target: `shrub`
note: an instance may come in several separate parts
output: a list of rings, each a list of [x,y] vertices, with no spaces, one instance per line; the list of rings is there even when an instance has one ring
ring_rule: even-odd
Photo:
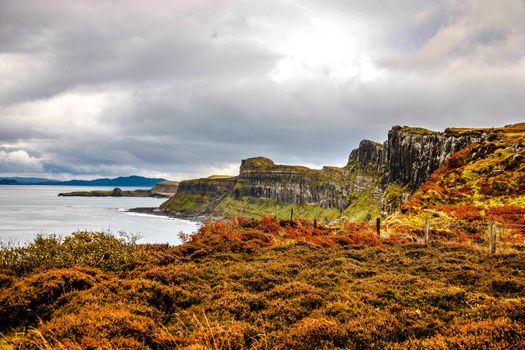
[[[295,324],[291,329],[289,335],[285,338],[284,345],[285,348],[302,349],[306,350],[315,349],[341,347],[345,346],[345,338],[344,327],[333,320],[325,318],[318,318],[308,317]]]
[[[110,348],[134,348],[145,349],[153,347],[167,347],[176,345],[169,338],[165,337],[163,328],[158,325],[150,318],[134,314],[123,308],[112,306],[101,306],[94,304],[85,306],[76,313],[59,316],[48,322],[43,323],[40,329],[41,335],[50,344],[55,344],[58,339],[67,339],[67,344],[85,349]],[[29,333],[18,342],[21,348],[31,348],[34,341],[39,341],[37,333]]]
[[[4,327],[33,324],[38,318],[46,318],[53,310],[56,302],[62,297],[74,292],[91,288],[100,278],[91,275],[77,269],[60,269],[41,273],[22,279],[9,288],[1,290],[0,295],[0,324]]]
[[[79,265],[99,268],[105,271],[124,271],[133,268],[141,257],[140,247],[136,244],[137,236],[123,234],[119,239],[110,233],[79,231],[63,238],[56,235],[37,235],[33,242],[25,246],[5,246],[0,249],[0,268],[9,269],[18,274],[25,274],[37,269],[64,268]]]

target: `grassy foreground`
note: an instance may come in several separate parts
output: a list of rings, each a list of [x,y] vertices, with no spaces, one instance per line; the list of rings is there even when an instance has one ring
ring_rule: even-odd
[[[236,219],[207,224],[184,245],[176,247],[137,244],[133,237],[116,238],[104,233],[78,232],[64,239],[56,237],[40,237],[24,248],[5,247],[0,250],[0,322],[4,348],[39,349],[172,349],[329,349],[338,348],[361,349],[523,349],[525,342],[525,253],[511,249],[489,256],[485,249],[471,243],[434,242],[426,246],[419,243],[406,242],[395,236],[381,242],[367,225],[347,225],[335,231],[323,227],[317,228],[308,222],[279,222],[271,218],[257,220]]]

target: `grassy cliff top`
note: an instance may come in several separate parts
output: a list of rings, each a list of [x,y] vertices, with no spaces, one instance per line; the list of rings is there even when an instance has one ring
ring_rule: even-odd
[[[407,132],[420,135],[437,135],[440,133],[439,132],[420,127],[406,126],[397,126],[392,128],[392,130],[399,130],[405,132]]]
[[[275,164],[271,159],[264,157],[256,157],[243,160],[241,164],[241,173],[246,170],[253,171],[295,171],[304,172],[313,170],[307,167],[295,165],[287,165]]]
[[[230,179],[235,177],[236,176],[226,175],[213,175],[209,176],[205,179],[212,179],[210,180],[217,179]]]
[[[260,167],[271,167],[275,165],[275,164],[271,159],[264,157],[260,156],[258,157],[254,157],[248,158],[242,161],[243,164],[247,166]]]
[[[453,127],[445,129],[443,133],[447,135],[454,136],[459,137],[457,136],[474,135],[480,136],[484,133],[486,134],[495,133],[518,134],[525,133],[525,123],[517,123],[515,124],[507,125],[503,127],[487,128],[459,128]],[[420,127],[406,126],[394,126],[391,130],[398,130],[412,133],[422,135],[436,135],[441,134],[441,132],[435,131]]]
[[[235,176],[227,176],[217,175],[213,175],[208,177],[195,179],[185,180],[184,180],[179,183],[179,187],[181,184],[185,184],[192,183],[190,184],[204,183],[202,184],[207,183],[211,184],[216,183],[223,183],[235,181],[238,178]]]
[[[162,182],[161,182],[156,185],[178,185],[179,181],[167,180]]]

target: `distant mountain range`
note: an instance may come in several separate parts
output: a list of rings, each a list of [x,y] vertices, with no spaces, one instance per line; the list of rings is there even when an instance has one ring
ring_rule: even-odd
[[[0,176],[0,181],[3,181],[2,184],[6,184],[5,181],[10,181],[14,180],[18,184],[35,184],[39,183],[52,181],[55,182],[60,180],[53,179],[34,177],[4,177]]]
[[[51,179],[41,178],[17,177],[0,177],[0,185],[44,185],[67,186],[97,186],[120,187],[152,187],[157,184],[167,180],[162,178],[148,178],[140,176],[129,176],[127,177],[119,177],[111,179],[107,178],[104,178],[92,180],[78,180],[60,181]]]

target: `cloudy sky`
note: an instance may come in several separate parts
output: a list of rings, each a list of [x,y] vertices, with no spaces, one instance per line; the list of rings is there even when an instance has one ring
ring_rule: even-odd
[[[221,173],[236,174],[240,159],[264,154],[277,162],[315,166],[344,164],[351,149],[364,137],[382,142],[392,125],[414,125],[441,130],[449,126],[498,126],[525,120],[525,0],[431,0],[281,0],[247,1],[213,0],[138,1],[0,0],[0,175],[88,178],[137,174],[182,179]]]

